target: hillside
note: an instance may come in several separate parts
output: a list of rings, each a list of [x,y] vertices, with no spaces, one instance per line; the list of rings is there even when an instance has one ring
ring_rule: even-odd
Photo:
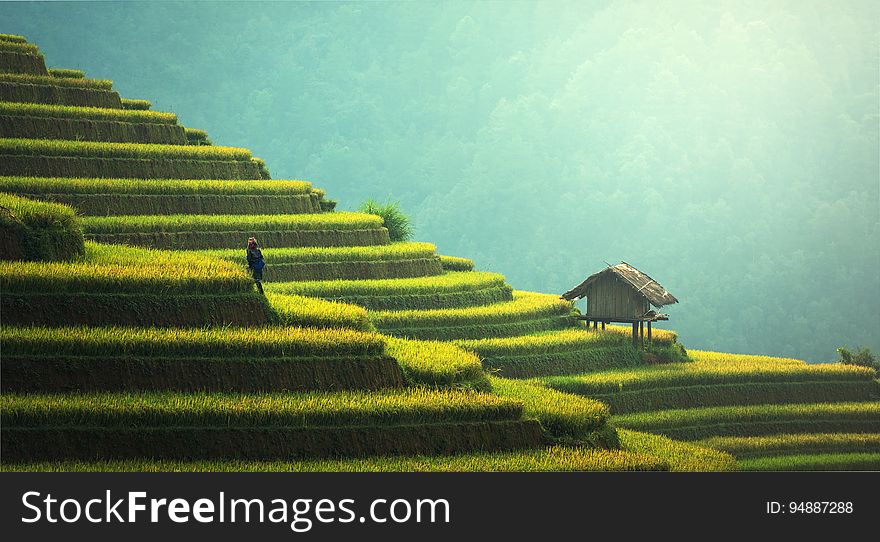
[[[337,211],[325,191],[303,180],[271,180],[267,166],[246,149],[215,146],[205,132],[181,125],[175,114],[151,111],[149,101],[120,97],[111,81],[90,79],[74,69],[48,69],[39,49],[20,36],[0,35],[0,201],[4,223],[1,261],[3,469],[10,470],[731,470],[740,456],[743,468],[806,468],[821,463],[846,469],[880,464],[880,392],[872,371],[840,366],[810,366],[794,360],[684,351],[671,330],[656,333],[650,357],[675,363],[649,365],[620,328],[589,332],[570,317],[574,307],[556,295],[514,290],[501,274],[477,271],[469,259],[438,255],[430,242],[392,242],[380,216]],[[266,258],[265,297],[258,294],[244,266],[244,244],[250,235],[259,239]]]

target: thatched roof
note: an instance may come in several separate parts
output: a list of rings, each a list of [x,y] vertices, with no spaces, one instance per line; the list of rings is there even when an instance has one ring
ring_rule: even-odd
[[[590,285],[601,277],[610,273],[630,284],[638,293],[644,297],[653,305],[659,308],[665,305],[675,304],[679,301],[660,284],[644,273],[625,262],[610,267],[592,275],[580,284],[562,295],[562,299],[574,300],[585,296]]]

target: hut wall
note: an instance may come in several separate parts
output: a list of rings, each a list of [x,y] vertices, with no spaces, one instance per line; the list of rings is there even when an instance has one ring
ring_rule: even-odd
[[[639,317],[649,310],[650,306],[647,300],[636,292],[630,284],[610,274],[600,278],[591,284],[587,291],[587,316],[602,318],[635,318]]]

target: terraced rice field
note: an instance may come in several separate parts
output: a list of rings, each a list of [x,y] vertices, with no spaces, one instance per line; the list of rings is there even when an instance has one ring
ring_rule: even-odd
[[[643,353],[631,346],[629,326],[590,332],[569,319],[573,306],[554,295],[514,291],[501,274],[476,271],[471,259],[437,254],[432,243],[392,243],[380,216],[332,211],[336,203],[306,181],[270,180],[267,165],[245,149],[212,145],[206,131],[183,126],[175,114],[151,111],[150,101],[120,97],[109,80],[87,78],[81,70],[48,69],[37,47],[18,35],[0,35],[0,191],[1,219],[21,235],[2,240],[7,261],[0,261],[4,393],[1,398],[3,470],[258,470],[323,471],[444,470],[704,470],[792,468],[866,468],[878,464],[878,383],[866,370],[839,366],[810,367],[797,360],[690,350],[687,362],[646,367]],[[266,258],[265,297],[258,295],[244,264],[244,242],[255,234]],[[675,332],[655,328],[653,338],[658,348],[681,349]]]

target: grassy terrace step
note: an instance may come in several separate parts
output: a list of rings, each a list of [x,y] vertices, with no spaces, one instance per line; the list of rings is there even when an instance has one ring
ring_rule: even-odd
[[[784,434],[755,437],[714,437],[699,441],[699,444],[727,452],[741,459],[770,456],[842,453],[880,453],[880,434],[848,433],[821,433],[819,434]]]
[[[94,107],[112,109],[122,109],[122,101],[116,91],[96,86],[57,84],[66,80],[49,77],[26,80],[11,80],[8,75],[0,81],[0,101],[7,102],[26,103],[83,107]],[[0,63],[4,55],[0,51]]]
[[[265,280],[282,281],[331,280],[335,279],[346,280],[403,278],[440,275],[442,271],[440,264],[434,254],[435,246],[429,243],[394,243],[388,245],[357,247],[266,248],[263,252],[267,265],[264,276]],[[205,250],[205,254],[240,263],[244,262],[242,249]]]
[[[477,272],[450,272],[438,276],[400,279],[311,281],[297,282],[269,283],[264,287],[272,291],[319,297],[360,305],[372,310],[395,309],[431,309],[445,307],[467,307],[512,299],[512,290],[504,281],[504,276],[495,273]]]
[[[6,42],[17,43],[28,43],[26,36],[11,34],[0,34],[0,41]]]
[[[789,433],[818,433],[831,432],[880,433],[880,401],[822,404],[800,404],[733,406],[667,410],[656,412],[625,414],[613,418],[615,425],[625,428],[662,434],[678,440],[696,440],[719,436],[756,436]]]
[[[880,470],[880,453],[848,453],[844,454],[815,454],[782,456],[750,459],[739,461],[740,469],[744,471],[778,471],[785,470],[808,471],[833,471],[837,470],[846,471],[875,471]]]
[[[34,44],[23,42],[19,42],[3,40],[0,40],[0,51],[9,51],[30,54],[39,54],[39,48]]]
[[[544,380],[551,388],[592,397],[609,404],[615,413],[624,413],[690,407],[774,403],[829,402],[868,400],[880,397],[880,384],[874,381],[874,373],[870,369],[841,365],[778,364],[747,360],[743,361],[678,363],[599,372],[585,375],[550,377]]]
[[[171,215],[185,213],[208,215],[249,214],[309,214],[322,212],[317,198],[310,194],[276,195],[264,195],[168,194],[108,194],[54,193],[32,194],[25,192],[27,197],[66,204],[76,208],[81,215],[92,216],[157,215]]]
[[[491,386],[480,365],[479,358],[451,344],[432,341],[417,341],[387,338],[386,352],[397,360],[409,385],[428,386],[434,388],[474,389],[484,391],[488,390]]]
[[[389,454],[453,454],[484,449],[509,450],[541,447],[543,441],[537,423],[521,420],[523,404],[489,394],[411,389],[391,392],[358,392],[242,395],[238,394],[136,394],[30,395],[2,394],[0,405],[4,423],[2,442],[5,462],[75,459],[131,459],[149,457],[157,459],[280,459],[367,456]]]
[[[673,440],[663,436],[622,429],[617,430],[622,450],[636,452],[657,457],[667,463],[671,471],[694,471],[698,472],[721,471],[732,471],[737,470],[737,463],[733,456],[721,451],[702,446],[697,443],[689,443]]]
[[[49,75],[54,77],[65,78],[85,78],[85,73],[83,70],[66,68],[48,68]]]
[[[737,354],[722,352],[695,350],[689,350],[688,354],[694,361],[720,364],[735,363],[748,363],[756,365],[806,365],[805,361],[799,359],[747,354]]]
[[[524,415],[538,419],[547,437],[555,441],[586,443],[595,446],[607,448],[616,448],[619,444],[616,434],[607,424],[610,414],[606,406],[596,401],[547,389],[533,382],[490,377],[493,392],[504,397],[509,397],[524,402]]]
[[[75,178],[39,177],[8,177],[0,177],[0,190],[7,192],[39,194],[128,195],[132,194],[145,195],[183,196],[190,195],[221,195],[284,196],[316,194],[324,193],[318,189],[313,189],[310,182],[297,180],[225,180],[173,179]]]
[[[251,279],[238,267],[228,262],[206,257],[192,257],[182,262],[178,255],[168,252],[87,243],[85,257],[65,263],[0,262],[0,285],[3,291],[0,302],[4,325],[146,325],[197,326],[227,324],[244,325],[264,324],[276,319],[263,297],[255,293]]]
[[[32,103],[0,102],[0,115],[22,117],[31,117],[78,120],[110,121],[136,124],[134,123],[176,125],[178,121],[176,114],[165,112],[144,111],[91,107],[70,106]]]
[[[130,123],[118,121],[6,115],[0,114],[0,138],[24,138],[58,140],[71,140],[105,142],[124,142],[150,144],[169,144],[182,145],[186,144],[183,127],[175,125],[165,124]]]
[[[0,260],[66,260],[81,255],[84,251],[82,227],[78,218],[70,207],[54,204],[34,201],[0,192],[0,256]]]
[[[440,260],[444,270],[449,271],[473,271],[475,267],[474,261],[466,258],[442,255],[439,255]]]
[[[4,353],[3,363],[0,367],[5,392],[48,392],[141,391],[236,391],[241,392],[343,390],[375,390],[404,385],[403,375],[396,361],[383,353],[384,341],[377,334],[338,329],[305,329],[296,327],[246,328],[199,330],[153,328],[6,328],[0,330]]]
[[[562,446],[552,446],[547,448],[514,452],[464,454],[452,456],[424,456],[380,457],[340,460],[318,460],[294,462],[248,462],[226,461],[182,462],[163,461],[83,462],[6,464],[0,465],[0,471],[49,472],[83,471],[106,472],[303,472],[538,472],[579,471],[668,471],[666,462],[653,456],[636,452]]]
[[[9,74],[48,75],[43,54],[34,54],[26,52],[10,50],[0,50],[0,73]]]
[[[241,161],[250,162],[251,152],[243,148],[212,146],[161,145],[129,143],[112,143],[60,140],[0,139],[0,154],[39,157],[58,156],[63,157],[122,158],[146,159],[151,158],[169,158],[199,160]]]
[[[289,215],[188,215],[85,217],[83,221],[87,237],[104,242],[178,249],[241,248],[248,237],[255,235],[264,247],[291,246],[344,246],[385,244],[389,242],[387,230],[382,227],[382,219],[374,215],[338,212],[332,213]],[[278,291],[282,293],[298,293],[294,291]]]
[[[641,354],[632,347],[629,339],[618,333],[597,332],[580,329],[565,329],[543,333],[501,338],[489,338],[454,341],[460,346],[477,354],[482,360],[484,368],[505,377],[520,378],[581,373],[606,369],[642,365]]]
[[[514,291],[512,301],[485,306],[450,309],[396,311],[382,311],[371,314],[371,319],[377,328],[390,335],[444,340],[521,335],[529,332],[564,327],[571,324],[565,317],[569,315],[572,308],[571,304],[555,295]]]

